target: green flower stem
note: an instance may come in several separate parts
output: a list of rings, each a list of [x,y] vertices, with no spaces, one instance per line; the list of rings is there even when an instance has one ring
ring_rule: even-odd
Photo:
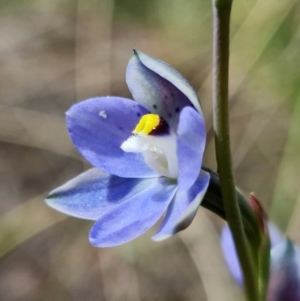
[[[241,214],[245,232],[249,242],[251,242],[251,246],[253,246],[255,254],[261,243],[260,235],[261,235],[259,228],[258,229],[257,219],[253,211],[248,202],[240,191],[236,188],[236,192],[238,204]],[[211,211],[226,221],[227,220],[224,208],[224,203],[222,197],[220,186],[220,182],[219,177],[217,173],[208,168],[203,166],[202,169],[210,174],[210,183],[203,200],[201,206]]]
[[[213,0],[214,36],[213,67],[213,107],[216,155],[222,196],[226,218],[232,233],[244,277],[245,293],[247,297],[248,301],[259,301],[258,285],[256,277],[256,273],[247,241],[239,208],[237,198],[231,166],[230,142],[229,137],[228,89],[229,53],[229,41],[230,17],[232,0]]]

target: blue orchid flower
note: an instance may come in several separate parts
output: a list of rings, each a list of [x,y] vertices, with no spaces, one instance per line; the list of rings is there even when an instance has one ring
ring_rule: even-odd
[[[243,276],[242,272],[235,248],[235,247],[231,232],[227,223],[223,228],[221,234],[221,246],[223,255],[226,263],[235,281],[241,286],[243,285]],[[271,246],[274,247],[278,245],[282,241],[283,237],[281,233],[273,223],[268,222],[268,230],[270,237]]]
[[[284,237],[280,232],[272,223],[268,223],[268,225],[271,243],[271,265],[270,276],[267,295],[267,301],[300,301],[300,250],[289,239]],[[235,249],[231,233],[228,226],[225,226],[222,231],[221,236],[221,244],[224,257],[228,267],[235,281],[241,286],[243,285],[243,278],[240,266]]]
[[[197,95],[188,82],[175,69],[163,62],[152,58],[138,51],[134,51],[134,55],[127,65],[126,81],[134,100],[117,97],[97,97],[75,104],[66,113],[68,130],[74,144],[83,157],[95,167],[76,177],[50,193],[46,200],[48,205],[59,211],[72,216],[96,221],[91,230],[89,238],[92,245],[99,247],[113,246],[128,242],[142,234],[155,224],[166,212],[165,216],[153,239],[162,240],[187,227],[194,217],[207,189],[209,181],[209,174],[201,169],[206,137],[204,120]]]
[[[291,239],[285,238],[279,245],[271,250],[271,273],[269,283],[267,300],[270,301],[300,301],[300,251],[298,247],[294,245]]]

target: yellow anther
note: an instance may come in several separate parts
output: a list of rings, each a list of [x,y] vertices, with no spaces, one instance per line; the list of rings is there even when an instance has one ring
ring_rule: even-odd
[[[150,133],[159,125],[160,121],[160,116],[155,114],[146,114],[141,118],[139,122],[136,126],[133,132],[133,134],[142,134],[147,135]]]

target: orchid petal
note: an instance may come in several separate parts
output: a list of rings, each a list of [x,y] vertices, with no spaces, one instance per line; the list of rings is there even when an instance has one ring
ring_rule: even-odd
[[[200,102],[197,94],[193,88],[185,78],[175,69],[171,66],[164,62],[153,58],[147,55],[140,51],[136,50],[134,52],[143,65],[151,70],[160,76],[168,81],[180,90],[189,100],[198,111],[202,114],[202,111],[200,106]]]
[[[235,247],[231,233],[228,224],[222,229],[221,236],[221,246],[224,258],[227,265],[235,281],[241,286],[243,285],[243,277],[241,269],[236,252]],[[274,247],[279,244],[282,240],[282,235],[275,225],[269,221],[268,225],[269,233],[270,234],[271,246]]]
[[[224,258],[229,269],[236,283],[240,286],[242,286],[243,282],[243,277],[240,265],[237,256],[236,251],[231,232],[228,225],[227,225],[222,229],[221,236],[221,246]]]
[[[96,220],[105,214],[112,211],[121,203],[148,188],[152,184],[158,181],[154,178],[139,179],[133,178],[123,178],[111,175],[104,171],[94,168],[93,168],[72,179],[63,185],[50,192],[46,199],[47,204],[58,211],[73,216],[86,219]]]
[[[125,202],[121,203],[112,211],[102,216],[95,224],[92,228],[90,234],[90,243],[97,247],[107,247],[122,244],[132,240],[142,234],[155,224],[162,215],[171,201],[175,193],[177,188],[175,183],[170,183],[167,178],[162,177],[162,178],[153,179],[153,182],[144,190],[134,195]]]
[[[198,176],[201,168],[202,162],[206,139],[206,132],[205,127],[204,120],[194,109],[190,107],[185,107],[181,113],[177,133],[177,151],[179,171],[178,178],[178,184],[180,189],[188,189],[194,183]]]
[[[210,177],[208,173],[202,170],[199,176],[194,184],[187,190],[178,190],[168,209],[166,216],[159,229],[156,234],[152,238],[153,240],[158,241],[165,239],[178,232],[188,227],[194,218],[208,187]]]
[[[280,243],[282,242],[284,236],[283,235],[275,225],[274,223],[270,222],[268,222],[268,228],[270,237],[271,245],[272,248],[276,246]]]
[[[123,177],[149,177],[157,175],[154,171],[150,170],[144,161],[142,154],[134,153],[126,153],[120,147],[123,142],[129,137],[142,115],[146,114],[147,110],[131,100],[117,97],[100,97],[86,100],[71,107],[67,114],[67,125],[72,140],[79,152],[93,165],[112,174]]]
[[[180,111],[186,106],[195,106],[194,102],[199,105],[198,99],[196,94],[182,76],[170,66],[160,61],[151,58],[140,52],[135,51],[135,54],[129,62],[126,71],[126,82],[135,100],[150,111],[161,116],[168,122],[170,126],[176,129]],[[184,93],[187,89],[190,93]],[[175,79],[172,82],[169,78]]]
[[[270,301],[300,301],[300,251],[289,239],[285,239],[279,245],[272,249],[271,254],[271,273],[269,283],[267,300]]]

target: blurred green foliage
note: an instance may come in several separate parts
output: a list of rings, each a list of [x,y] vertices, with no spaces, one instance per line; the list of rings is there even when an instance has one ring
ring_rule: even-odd
[[[229,300],[241,298],[222,261],[218,243],[219,220],[209,216],[202,208],[193,226],[179,236],[158,244],[150,241],[148,235],[124,247],[106,250],[93,249],[87,242],[88,222],[73,219],[63,220],[63,216],[54,213],[41,202],[48,191],[89,167],[73,149],[64,124],[64,112],[72,103],[92,96],[109,94],[130,97],[124,78],[126,65],[132,53],[132,48],[136,48],[173,65],[191,82],[200,95],[209,133],[204,165],[214,168],[215,163],[211,113],[212,17],[210,0],[156,0],[150,1],[124,0],[47,0],[7,1],[1,0],[0,23],[0,180],[0,253],[3,257],[0,262],[0,301],[21,300],[193,300]],[[299,244],[300,187],[299,183],[300,167],[299,145],[300,105],[300,50],[300,2],[296,0],[277,1],[273,0],[236,0],[233,4],[230,78],[231,134],[234,171],[237,184],[246,194],[253,190],[265,205],[273,220]]]

